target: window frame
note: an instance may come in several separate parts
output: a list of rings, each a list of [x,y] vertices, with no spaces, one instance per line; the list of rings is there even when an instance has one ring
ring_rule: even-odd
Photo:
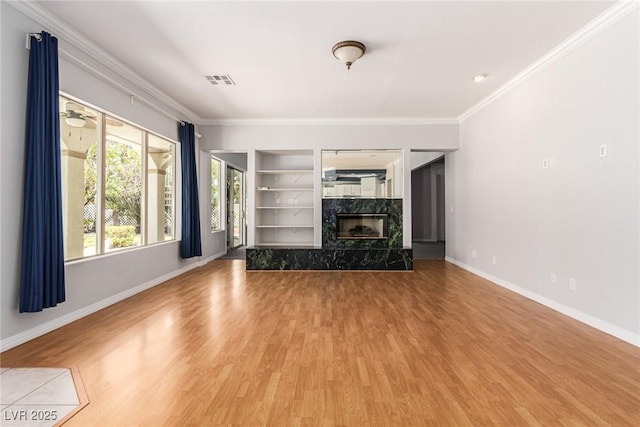
[[[178,226],[180,219],[177,209],[177,201],[181,194],[176,177],[179,172],[179,164],[178,160],[180,142],[160,134],[111,112],[63,91],[59,91],[58,96],[70,101],[75,102],[96,111],[98,115],[96,122],[96,145],[97,149],[96,158],[97,167],[96,188],[96,239],[95,254],[66,259],[64,264],[82,262],[87,260],[114,255],[135,250],[139,250],[153,246],[173,243],[180,240],[181,231]],[[105,153],[107,142],[106,121],[107,117],[115,119],[135,128],[142,132],[141,154],[142,185],[140,207],[140,244],[108,251],[105,247],[105,216],[106,158]],[[147,158],[149,145],[149,135],[153,135],[173,145],[171,160],[171,165],[173,177],[171,184],[172,190],[172,239],[164,240],[148,243],[149,222],[148,213],[148,200],[149,162]]]

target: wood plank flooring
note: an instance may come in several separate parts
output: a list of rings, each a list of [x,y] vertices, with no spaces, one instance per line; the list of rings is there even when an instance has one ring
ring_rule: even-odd
[[[413,272],[245,272],[242,260],[218,260],[0,355],[2,367],[78,366],[91,403],[64,426],[158,425],[347,425],[534,426],[640,426],[640,349],[623,342],[512,293],[444,261],[417,261]]]

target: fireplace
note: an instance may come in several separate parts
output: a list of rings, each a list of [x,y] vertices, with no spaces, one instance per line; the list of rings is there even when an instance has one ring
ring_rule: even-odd
[[[342,214],[338,213],[336,218],[337,234],[337,239],[342,240],[386,240],[388,237],[388,227],[387,214],[358,214],[354,213],[346,214]]]

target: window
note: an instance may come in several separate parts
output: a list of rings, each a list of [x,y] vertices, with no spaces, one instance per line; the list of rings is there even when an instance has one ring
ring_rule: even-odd
[[[60,96],[61,124],[61,156],[63,191],[63,217],[65,260],[71,260],[174,239],[174,199],[175,143],[65,97]]]
[[[211,209],[210,213],[211,219],[211,232],[221,230],[220,196],[221,180],[221,162],[213,157],[211,160]]]

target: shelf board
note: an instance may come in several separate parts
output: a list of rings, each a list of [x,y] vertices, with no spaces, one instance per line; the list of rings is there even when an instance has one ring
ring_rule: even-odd
[[[313,173],[313,169],[306,169],[302,170],[257,170],[258,175],[259,174],[311,174]]]
[[[314,190],[311,186],[311,188],[306,187],[304,188],[257,188],[256,191],[263,192],[277,192],[281,191],[294,192],[313,191]]]
[[[312,225],[258,225],[254,226],[257,228],[272,229],[278,229],[282,228],[283,229],[288,228],[286,229],[303,228],[314,228],[314,226]]]
[[[295,247],[293,248],[302,247],[315,247],[312,242],[261,242],[256,244],[256,246],[265,246],[270,247],[268,246],[279,247]]]
[[[259,206],[255,208],[257,209],[314,209],[314,207],[312,206],[299,206],[293,205],[295,206]]]

